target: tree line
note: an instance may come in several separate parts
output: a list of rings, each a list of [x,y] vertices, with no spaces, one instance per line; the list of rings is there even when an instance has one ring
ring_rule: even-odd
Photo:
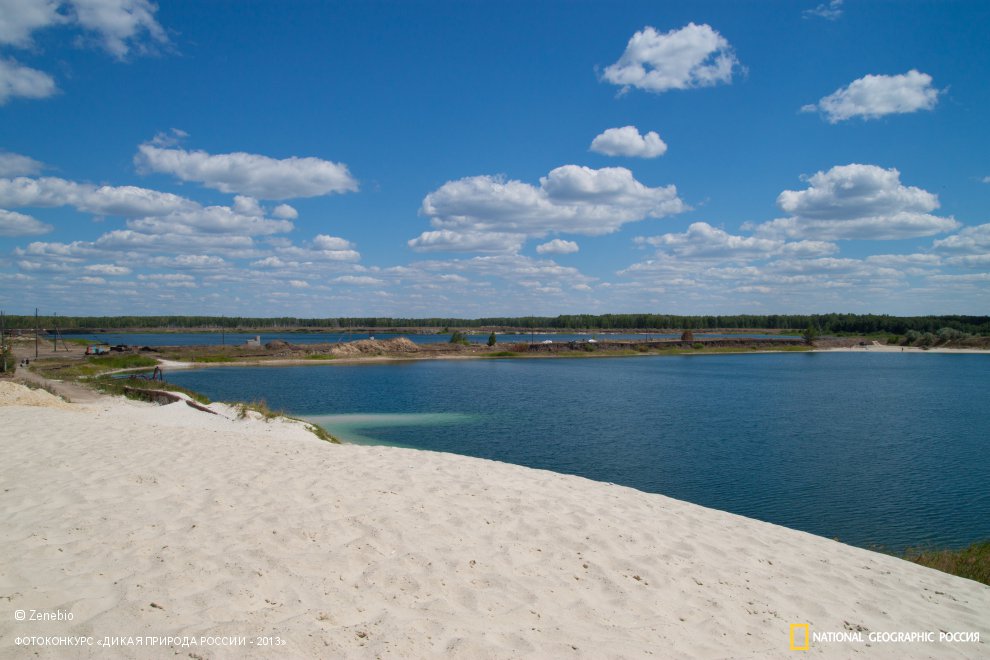
[[[902,335],[908,332],[935,333],[944,328],[977,335],[990,335],[990,316],[940,315],[902,317],[888,315],[831,313],[811,315],[709,315],[691,316],[656,314],[626,314],[496,317],[469,319],[450,318],[352,317],[305,318],[289,317],[191,316],[40,316],[38,326],[49,331],[56,327],[62,331],[145,329],[183,330],[258,329],[282,329],[309,328],[331,330],[402,328],[503,328],[569,330],[646,330],[761,329],[803,331],[811,326],[821,333],[889,333]],[[7,329],[31,329],[35,327],[35,316],[6,316]]]

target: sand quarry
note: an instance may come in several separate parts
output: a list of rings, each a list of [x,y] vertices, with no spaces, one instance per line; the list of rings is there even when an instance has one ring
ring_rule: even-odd
[[[808,624],[810,632],[860,633],[866,641],[812,642],[804,657],[990,657],[990,587],[830,540],[620,486],[466,457],[396,448],[334,445],[318,440],[298,423],[237,417],[233,408],[214,403],[215,416],[178,403],[162,406],[106,397],[71,405],[44,392],[0,381],[0,528],[0,656],[11,657],[634,658],[803,657],[789,648],[791,624]],[[978,632],[980,642],[868,642],[870,632]],[[92,646],[23,645],[23,638],[92,637]],[[19,612],[68,612],[72,620],[16,621]],[[167,638],[205,640],[186,647]],[[110,649],[97,644],[106,638],[122,640]],[[154,646],[127,644],[139,636]]]

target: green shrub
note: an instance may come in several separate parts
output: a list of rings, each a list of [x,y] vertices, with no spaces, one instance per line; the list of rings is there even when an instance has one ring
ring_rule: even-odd
[[[704,344],[697,342],[692,344],[692,348],[696,350],[702,349],[704,348]]]

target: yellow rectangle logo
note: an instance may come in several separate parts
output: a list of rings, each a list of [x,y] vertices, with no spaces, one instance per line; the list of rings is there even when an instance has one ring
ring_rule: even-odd
[[[790,626],[790,650],[794,651],[799,650],[809,650],[810,634],[810,625],[806,623],[792,623]],[[801,633],[796,631],[803,631],[803,640]]]

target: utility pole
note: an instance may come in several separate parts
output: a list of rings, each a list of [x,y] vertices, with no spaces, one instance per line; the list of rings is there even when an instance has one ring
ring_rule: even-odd
[[[5,320],[5,316],[3,311],[0,311],[0,354],[2,354],[2,370],[5,374],[7,371],[7,359],[6,346],[4,342]]]
[[[35,314],[35,355],[36,359],[38,358],[39,344],[39,338],[38,315],[38,310],[36,307]]]

